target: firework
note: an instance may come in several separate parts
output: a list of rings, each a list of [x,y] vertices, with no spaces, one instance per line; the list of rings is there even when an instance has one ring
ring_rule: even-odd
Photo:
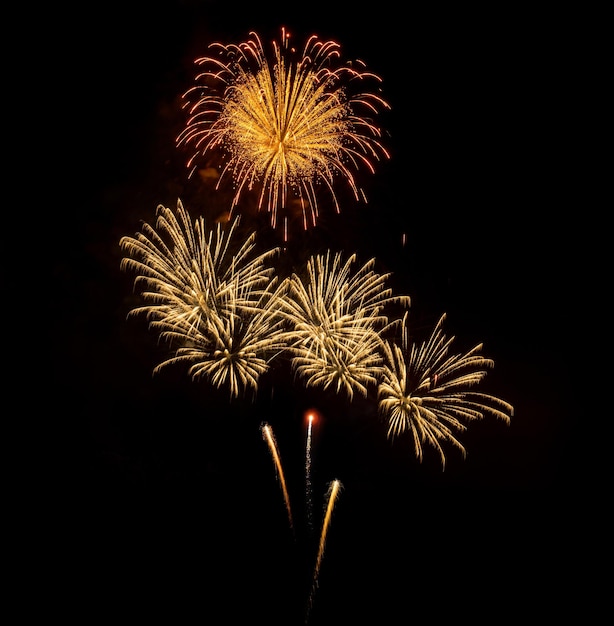
[[[134,308],[129,315],[145,314],[151,328],[174,349],[172,356],[158,365],[155,372],[168,365],[185,362],[189,364],[189,374],[194,379],[206,376],[215,387],[227,386],[232,397],[250,390],[255,393],[260,376],[269,369],[270,360],[282,349],[280,321],[273,316],[273,292],[277,281],[267,263],[278,249],[255,255],[255,233],[250,234],[243,242],[236,242],[237,219],[225,227],[219,224],[216,230],[207,231],[203,217],[193,222],[179,200],[176,213],[160,205],[157,209],[157,220],[154,228],[145,222],[141,234],[121,239],[120,245],[130,255],[122,260],[122,268],[136,271],[135,287],[140,289],[146,305]]]
[[[330,524],[335,504],[338,497],[343,486],[341,482],[335,479],[329,485],[327,494],[328,502],[326,507],[319,545],[313,576],[310,597],[309,595],[308,609],[313,605],[313,597],[318,584],[318,579]]]
[[[267,423],[263,423],[261,426],[263,437],[267,443],[274,461],[281,487],[287,512],[290,528],[294,531],[293,523],[293,519],[291,510],[290,501],[287,489],[283,470],[280,457],[277,446],[276,441],[271,428]]]
[[[177,139],[177,145],[193,151],[188,163],[190,175],[205,158],[216,152],[221,153],[221,174],[218,184],[229,176],[234,187],[233,209],[246,190],[259,187],[258,208],[270,212],[271,226],[276,227],[280,210],[289,208],[289,199],[300,203],[304,228],[315,224],[318,214],[318,193],[323,188],[330,196],[338,213],[339,206],[334,188],[337,178],[344,180],[357,200],[367,200],[354,175],[362,168],[374,173],[376,162],[390,155],[381,143],[382,131],[373,119],[382,111],[390,108],[386,101],[367,86],[371,81],[379,87],[382,79],[368,70],[362,61],[342,63],[340,45],[333,41],[320,41],[316,35],[309,37],[300,55],[289,43],[289,34],[282,28],[280,42],[272,41],[272,55],[267,56],[259,36],[252,31],[247,41],[237,44],[211,43],[212,56],[197,59],[196,64],[201,68],[194,85],[183,96],[188,115],[185,127]]]
[[[442,330],[445,314],[440,318],[428,340],[419,345],[414,343],[409,350],[406,332],[406,317],[403,318],[403,336],[402,345],[386,342],[383,376],[378,388],[379,410],[388,421],[388,436],[392,438],[407,433],[411,436],[416,456],[421,461],[423,457],[423,444],[429,444],[438,451],[443,468],[445,466],[445,455],[441,443],[450,443],[465,455],[465,449],[454,434],[466,431],[466,424],[490,414],[509,423],[513,408],[510,404],[494,396],[469,390],[482,381],[495,362],[480,355],[483,345],[479,344],[464,354],[448,354],[455,337],[447,338]]]
[[[307,387],[335,388],[337,393],[343,391],[351,399],[356,391],[366,397],[369,386],[377,383],[383,364],[381,333],[399,321],[389,322],[383,311],[386,306],[394,305],[409,306],[409,297],[395,295],[384,285],[390,274],[379,274],[373,271],[375,260],[370,260],[355,272],[351,271],[357,255],[350,256],[344,264],[340,253],[333,255],[330,251],[325,255],[319,255],[308,259],[306,281],[296,274],[282,281],[280,288],[289,296],[276,298],[278,308],[277,315],[289,321],[292,326],[286,337],[294,373],[304,380]]]

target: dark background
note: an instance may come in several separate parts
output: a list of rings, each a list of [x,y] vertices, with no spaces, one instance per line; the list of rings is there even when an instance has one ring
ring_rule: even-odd
[[[54,471],[40,478],[49,499],[44,515],[58,524],[45,537],[51,550],[40,574],[48,604],[68,621],[203,623],[301,624],[311,583],[326,485],[337,477],[345,487],[335,507],[310,618],[310,624],[406,624],[424,616],[437,623],[456,618],[489,624],[531,619],[548,621],[591,610],[591,592],[586,590],[584,522],[598,513],[580,478],[570,347],[577,324],[570,229],[560,203],[574,193],[573,182],[558,167],[567,146],[562,126],[560,79],[570,62],[557,16],[500,6],[482,11],[379,3],[364,10],[347,6],[254,4],[249,7],[192,1],[149,4],[110,2],[74,15],[69,37],[50,38],[58,123],[49,123],[50,143],[63,148],[54,190],[63,207],[54,223],[57,248],[53,254],[54,388],[58,414],[49,428],[62,442],[50,447]],[[412,296],[410,326],[416,334],[428,332],[443,312],[459,351],[483,342],[483,353],[496,362],[481,388],[514,404],[515,414],[509,426],[487,418],[461,435],[467,458],[450,448],[445,472],[429,449],[418,464],[407,441],[390,442],[370,403],[344,401],[292,387],[282,372],[255,401],[232,401],[174,369],[151,375],[165,353],[143,320],[126,316],[138,302],[131,276],[121,271],[120,237],[135,235],[143,221],[154,223],[157,204],[174,207],[179,196],[194,217],[220,199],[200,197],[189,182],[174,140],[183,123],[179,97],[193,82],[195,57],[206,55],[210,41],[241,42],[256,30],[267,47],[285,25],[299,46],[311,34],[340,42],[344,58],[360,58],[383,79],[383,92],[392,109],[382,117],[391,156],[366,183],[369,205],[350,204],[339,217],[325,215],[316,234],[296,234],[287,247],[298,260],[319,245],[378,259],[378,269],[391,272],[394,288]],[[308,531],[304,492],[305,411],[313,405],[322,413],[313,441],[314,532]],[[258,427],[270,422],[277,438],[293,509],[294,535],[290,529],[274,464]]]

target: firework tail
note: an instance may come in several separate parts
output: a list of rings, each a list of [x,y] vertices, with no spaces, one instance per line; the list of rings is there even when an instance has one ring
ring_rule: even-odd
[[[329,484],[328,493],[328,502],[324,518],[317,557],[313,575],[312,584],[308,603],[305,623],[307,623],[315,592],[317,588],[320,569],[326,542],[328,531],[330,524],[335,503],[342,488],[342,483],[336,479]]]
[[[275,465],[282,490],[291,530],[294,532],[294,528],[290,502],[282,466],[275,439],[271,428],[267,423],[263,423],[261,426],[263,437],[267,443],[271,452]]]

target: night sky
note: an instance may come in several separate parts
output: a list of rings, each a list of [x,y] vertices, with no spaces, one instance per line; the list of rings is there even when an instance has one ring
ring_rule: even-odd
[[[307,4],[291,10],[268,3],[241,10],[235,4],[183,1],[127,11],[124,3],[110,2],[82,16],[57,55],[56,93],[62,104],[54,139],[73,155],[57,176],[56,250],[53,256],[54,308],[53,378],[59,412],[49,427],[63,442],[51,451],[57,469],[44,481],[59,530],[49,538],[54,558],[65,566],[62,575],[51,560],[44,586],[51,606],[70,623],[164,621],[169,624],[301,624],[310,585],[328,481],[339,479],[344,487],[334,511],[311,613],[310,624],[399,624],[456,619],[489,624],[533,618],[551,623],[572,611],[586,611],[585,600],[571,594],[584,555],[571,514],[587,506],[573,452],[576,437],[568,394],[571,384],[567,330],[574,327],[568,292],[570,268],[556,201],[562,182],[550,159],[559,143],[551,93],[559,71],[546,16],[487,9],[485,13],[408,8],[388,2],[339,14]],[[391,110],[381,117],[392,158],[363,179],[369,204],[347,203],[340,216],[325,213],[319,230],[289,239],[290,254],[299,260],[319,245],[378,260],[378,269],[391,272],[394,288],[411,296],[410,328],[425,333],[447,312],[446,328],[460,351],[484,343],[483,354],[496,362],[480,388],[515,405],[510,426],[488,417],[460,436],[468,457],[449,447],[444,472],[428,447],[420,465],[408,441],[389,441],[371,403],[307,391],[280,372],[254,402],[233,400],[174,368],[151,374],[166,353],[142,318],[126,318],[138,301],[131,274],[121,271],[120,238],[138,233],[143,221],[154,223],[157,204],[175,207],[179,196],[194,217],[218,200],[196,194],[174,140],[183,123],[179,97],[193,82],[195,58],[206,54],[210,41],[241,42],[256,30],[267,47],[285,25],[299,46],[310,33],[339,41],[345,58],[360,58],[378,75]],[[315,530],[308,528],[304,486],[305,412],[312,406],[322,414],[314,433],[312,476]],[[273,426],[295,515],[292,535],[273,461],[259,428],[264,420]]]

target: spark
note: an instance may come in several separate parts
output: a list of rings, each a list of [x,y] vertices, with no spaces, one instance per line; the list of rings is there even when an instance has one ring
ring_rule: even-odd
[[[393,438],[407,433],[411,436],[416,457],[422,462],[424,444],[428,444],[436,449],[445,469],[445,455],[441,443],[446,442],[456,447],[465,455],[465,449],[455,435],[466,430],[467,423],[484,417],[487,413],[508,423],[513,412],[513,406],[498,397],[469,390],[482,381],[495,362],[480,355],[483,345],[479,344],[463,354],[448,354],[455,337],[447,338],[442,329],[446,314],[440,318],[428,340],[419,345],[414,343],[408,348],[406,329],[406,315],[403,319],[403,337],[402,346],[386,341],[385,358],[382,379],[378,387],[379,411],[388,420],[388,437]]]
[[[259,186],[258,209],[269,211],[272,228],[277,226],[279,212],[283,210],[287,215],[297,203],[301,208],[303,228],[315,225],[319,212],[317,196],[323,188],[332,199],[335,210],[340,211],[335,188],[337,178],[345,180],[356,201],[365,201],[366,197],[354,175],[363,168],[374,174],[376,161],[391,157],[381,142],[383,132],[374,117],[391,106],[377,93],[367,87],[370,81],[379,86],[383,79],[368,70],[362,61],[342,62],[340,45],[333,41],[321,41],[316,34],[308,38],[301,53],[289,45],[290,35],[282,28],[280,41],[272,41],[272,55],[267,55],[258,34],[252,31],[247,41],[236,44],[211,43],[212,56],[198,58],[195,62],[201,69],[195,78],[195,84],[182,95],[188,116],[185,127],[177,136],[177,146],[194,150],[187,163],[190,175],[213,154],[221,155],[219,186],[224,178],[231,177],[234,189],[231,211],[236,207],[244,193]]]
[[[237,218],[225,228],[220,223],[215,230],[207,231],[203,217],[193,222],[179,199],[176,214],[160,204],[157,208],[157,218],[155,227],[146,223],[135,237],[123,237],[119,244],[129,255],[122,260],[122,268],[136,272],[135,288],[140,289],[146,304],[130,311],[129,315],[145,314],[150,326],[172,349],[172,355],[155,367],[154,373],[169,365],[185,362],[189,364],[189,375],[194,379],[205,377],[217,388],[227,386],[233,398],[250,390],[255,394],[260,376],[269,370],[271,360],[285,347],[281,338],[281,322],[271,313],[274,306],[273,293],[277,280],[267,263],[280,250],[276,248],[261,254],[255,254],[255,232],[241,242],[236,241]]]
[[[306,280],[296,273],[283,281],[280,286],[288,296],[276,298],[278,315],[292,323],[286,339],[295,376],[303,379],[307,387],[335,388],[337,393],[343,392],[351,399],[356,391],[366,397],[369,386],[376,385],[382,370],[382,333],[401,320],[389,321],[383,311],[385,307],[395,304],[405,307],[409,306],[409,297],[394,295],[386,285],[389,274],[379,274],[373,270],[376,259],[371,259],[355,272],[352,270],[357,256],[352,254],[344,263],[341,253],[333,254],[329,251],[324,255],[318,255],[308,259]]]
[[[281,487],[287,512],[290,527],[293,532],[294,530],[293,521],[289,497],[287,489],[282,465],[275,438],[271,428],[266,422],[260,425],[263,437],[267,443],[274,461]]]

